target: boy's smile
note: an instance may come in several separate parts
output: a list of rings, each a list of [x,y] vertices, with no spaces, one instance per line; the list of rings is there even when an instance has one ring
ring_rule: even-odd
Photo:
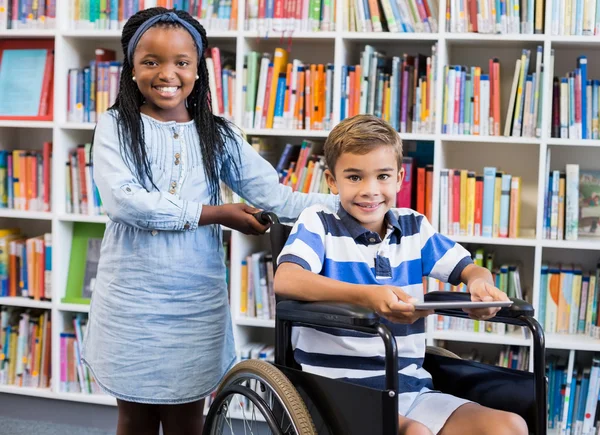
[[[141,109],[143,113],[164,121],[175,120],[179,122],[184,122],[190,119],[185,105],[185,101],[192,91],[196,80],[198,60],[197,50],[190,34],[184,29],[177,27],[152,27],[141,37],[134,54],[134,67],[133,71],[138,88],[146,100]]]
[[[397,156],[393,147],[382,145],[365,154],[342,153],[335,164],[334,173],[326,172],[327,181],[332,193],[339,194],[341,206],[362,225],[371,231],[379,233],[383,239],[385,232],[385,215],[389,209],[395,207],[396,195],[400,188],[404,174],[402,169],[398,171]]]

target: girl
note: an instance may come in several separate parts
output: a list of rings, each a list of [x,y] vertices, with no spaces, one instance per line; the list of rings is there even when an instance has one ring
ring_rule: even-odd
[[[110,220],[106,228],[82,354],[82,359],[102,389],[118,399],[118,435],[157,434],[161,423],[165,434],[201,434],[204,398],[216,388],[223,375],[236,361],[226,285],[220,224],[250,234],[263,233],[266,229],[252,215],[257,209],[241,204],[220,205],[220,181],[251,203],[274,212],[286,220],[295,219],[304,208],[318,202],[337,209],[339,200],[334,195],[302,195],[279,183],[276,171],[223,119],[211,113],[208,71],[202,54],[208,43],[204,28],[186,12],[154,8],[138,12],[128,20],[121,35],[124,58],[119,92],[114,106],[99,119],[93,143],[94,179]]]

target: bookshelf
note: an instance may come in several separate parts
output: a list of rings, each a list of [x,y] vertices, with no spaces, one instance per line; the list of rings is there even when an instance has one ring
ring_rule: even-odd
[[[53,240],[52,302],[36,302],[20,298],[0,299],[0,305],[41,308],[52,310],[52,387],[48,390],[0,386],[0,392],[115,406],[115,400],[109,397],[58,392],[60,359],[59,338],[72,313],[89,312],[89,307],[60,303],[65,291],[73,226],[74,222],[107,223],[107,217],[65,214],[65,184],[64,163],[69,149],[91,140],[94,124],[67,122],[67,69],[82,66],[93,57],[93,49],[99,46],[114,49],[122,60],[119,31],[72,30],[66,3],[58,2],[56,30],[1,30],[0,38],[47,38],[55,40],[54,89],[54,120],[33,122],[0,120],[0,148],[10,149],[49,140],[53,142],[52,212],[29,212],[0,209],[0,226],[17,225],[34,235],[51,231]],[[588,54],[590,77],[600,77],[600,63],[595,55],[600,51],[600,38],[596,36],[552,36],[548,25],[544,34],[513,34],[505,35],[446,32],[445,20],[446,0],[439,0],[439,33],[380,33],[348,32],[338,24],[335,31],[280,33],[242,30],[246,4],[240,0],[238,12],[239,31],[208,31],[209,43],[236,53],[236,71],[241,72],[245,54],[251,50],[272,52],[275,47],[291,48],[290,59],[299,58],[306,62],[334,62],[333,124],[340,120],[341,65],[358,62],[361,51],[367,43],[387,52],[387,56],[422,52],[430,55],[432,43],[437,43],[437,96],[443,95],[443,66],[452,63],[485,66],[491,55],[502,60],[502,95],[508,96],[514,62],[523,47],[543,46],[545,63],[549,63],[550,50],[555,49],[555,76],[575,66],[574,59],[579,54]],[[486,165],[495,165],[523,177],[521,237],[512,239],[454,236],[455,240],[463,244],[497,249],[506,257],[513,257],[523,263],[522,278],[523,286],[530,291],[534,307],[538,307],[541,264],[549,259],[575,258],[587,266],[600,259],[600,239],[569,241],[546,240],[542,238],[545,158],[549,149],[563,160],[574,163],[600,162],[600,141],[550,138],[550,106],[547,98],[551,95],[552,81],[545,75],[543,84],[544,94],[542,134],[540,138],[519,137],[450,135],[441,133],[442,98],[437,98],[435,129],[433,134],[401,133],[403,141],[425,141],[433,144],[434,156],[433,224],[437,227],[439,219],[439,177],[441,168],[456,167],[479,171]],[[252,341],[270,343],[274,341],[274,321],[239,316],[240,270],[241,260],[253,252],[269,249],[268,236],[252,237],[233,231],[230,236],[230,296],[235,339],[238,346]],[[427,339],[430,346],[440,340],[504,345],[529,346],[530,342],[519,334],[496,335],[457,331],[436,331],[430,318]],[[567,352],[570,360],[575,359],[575,352],[600,351],[600,341],[581,336],[548,335],[547,348],[551,351]],[[308,139],[324,140],[328,133],[324,131],[245,129],[247,137],[273,137],[283,150],[284,141]],[[243,117],[242,80],[237,80],[234,108],[234,121],[241,126]],[[342,7],[337,7],[336,23],[342,23],[345,12]],[[551,14],[551,1],[546,1],[546,23]],[[503,127],[506,101],[501,109]]]

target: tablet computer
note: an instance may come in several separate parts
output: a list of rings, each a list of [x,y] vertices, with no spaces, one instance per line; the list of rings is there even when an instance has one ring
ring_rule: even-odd
[[[437,302],[422,302],[414,304],[416,310],[427,310],[450,309],[461,309],[466,308],[471,309],[482,308],[509,307],[514,303],[511,301],[499,301],[483,302],[463,301],[441,302],[435,301]]]

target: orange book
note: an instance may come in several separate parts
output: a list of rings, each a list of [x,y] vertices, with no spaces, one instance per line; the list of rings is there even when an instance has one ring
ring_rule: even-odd
[[[280,73],[282,73],[285,71],[287,63],[288,55],[287,51],[281,48],[276,48],[274,53],[273,68],[271,75],[273,77],[278,78]],[[270,92],[269,95],[268,105],[265,106],[269,108],[268,109],[266,120],[266,128],[273,129],[273,121],[275,106],[276,96],[276,92]],[[276,82],[275,78],[272,82]]]
[[[425,126],[424,125],[427,120],[427,105],[428,101],[427,96],[427,91],[428,89],[426,80],[422,80],[421,85],[421,112],[420,116],[421,126]]]
[[[356,75],[355,71],[350,71],[348,77],[349,84],[348,101],[347,114],[348,118],[352,117],[353,115],[355,92],[354,94],[355,80],[355,75]]]
[[[312,159],[308,164],[306,176],[301,191],[300,189],[298,190],[304,193],[308,193],[314,171],[315,162]]]
[[[481,236],[482,232],[482,219],[483,197],[483,176],[479,175],[476,175],[475,188],[475,203],[474,226],[474,236]]]
[[[292,70],[292,64],[288,62],[286,72],[286,87],[284,97],[284,119],[290,111],[291,84]]]
[[[480,135],[480,126],[481,122],[480,117],[480,83],[481,67],[475,67],[474,72],[475,70],[473,81],[473,96],[474,100],[473,115],[473,128],[472,135]]]
[[[238,0],[232,0],[231,6],[231,10],[229,26],[229,30],[233,30],[234,31],[238,29],[238,24],[237,20],[238,12]],[[200,3],[199,6],[200,8]]]
[[[314,90],[314,85],[312,75],[309,66],[305,70],[305,81],[304,104],[304,129],[310,130],[312,125],[313,107],[312,95]]]
[[[304,107],[305,105],[305,71],[298,71],[298,96],[297,100],[296,123],[296,129],[303,129],[305,113]]]
[[[355,69],[355,84],[354,89],[351,89],[352,92],[354,92],[354,99],[353,116],[359,114],[360,100],[361,81],[362,73],[362,67],[358,64]]]
[[[269,120],[269,112],[268,103],[270,100],[271,96],[276,94],[276,90],[272,89],[274,82],[276,87],[277,80],[278,74],[276,77],[274,74],[274,67],[272,63],[269,63],[267,74],[267,79],[265,91],[264,103],[262,107],[261,122],[261,128],[272,128],[273,119],[271,117],[271,127],[267,127]]]
[[[425,195],[426,181],[426,172],[424,167],[418,167],[417,170],[417,207],[416,211],[421,214],[425,215],[425,199],[426,193]]]
[[[433,165],[427,165],[425,168],[425,215],[430,222],[432,221],[432,213],[433,191]]]
[[[494,90],[494,99],[490,101],[493,103],[493,135],[500,135],[500,71],[500,64],[498,59],[494,58],[493,66],[494,72],[494,80],[492,83]]]

